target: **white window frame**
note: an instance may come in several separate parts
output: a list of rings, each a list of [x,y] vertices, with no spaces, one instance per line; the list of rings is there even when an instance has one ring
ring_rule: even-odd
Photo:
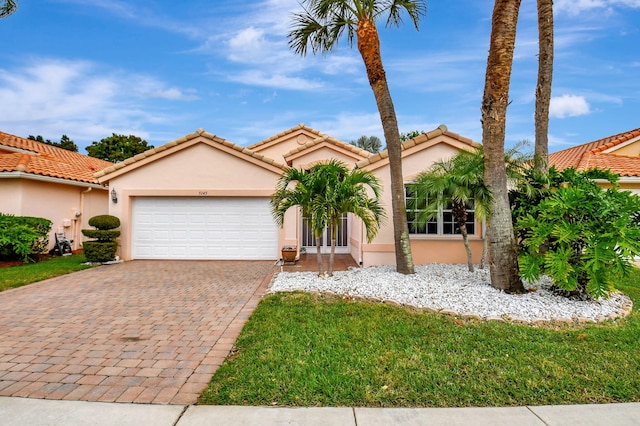
[[[413,236],[440,237],[452,237],[459,236],[461,232],[455,232],[456,226],[455,222],[451,222],[452,229],[454,232],[450,233],[445,233],[444,230],[445,226],[444,215],[447,212],[451,213],[452,208],[444,208],[444,206],[439,206],[436,217],[425,224],[425,232],[411,232],[411,224],[409,227],[409,234]],[[473,215],[473,221],[467,221],[467,229],[469,229],[469,225],[473,225],[473,230],[468,232],[469,235],[476,235],[478,228],[475,212],[475,208],[467,208],[467,213]],[[413,185],[413,182],[408,182],[404,184],[405,189],[404,200],[408,224],[413,223],[409,219],[409,213],[412,212],[421,211],[419,209],[415,210],[409,210],[407,203],[407,192],[406,188],[411,185]],[[428,232],[430,222],[431,224],[436,223],[436,233],[432,233]]]

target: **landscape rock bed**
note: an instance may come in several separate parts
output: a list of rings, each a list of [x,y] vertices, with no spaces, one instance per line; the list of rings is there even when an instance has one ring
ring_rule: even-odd
[[[632,311],[632,301],[625,295],[616,291],[607,299],[584,301],[572,300],[550,292],[552,282],[546,277],[536,282],[525,282],[528,294],[512,295],[491,287],[488,268],[470,273],[466,265],[431,264],[416,266],[416,275],[404,275],[396,272],[394,267],[384,266],[361,268],[335,272],[333,277],[322,278],[313,272],[280,272],[274,279],[270,291],[275,292],[291,291],[326,292],[357,298],[363,298],[412,306],[449,315],[468,318],[536,324],[541,323],[580,324],[600,322],[626,316]]]

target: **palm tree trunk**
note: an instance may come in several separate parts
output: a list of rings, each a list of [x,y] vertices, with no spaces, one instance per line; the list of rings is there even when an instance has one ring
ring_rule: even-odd
[[[487,235],[484,235],[483,242],[483,250],[481,260],[479,265],[480,269],[484,269],[485,267],[487,257],[488,249],[488,240]]]
[[[491,214],[489,218],[489,256],[491,283],[493,287],[509,292],[524,292],[524,287],[520,279],[517,258],[517,247],[514,233],[508,196],[506,168],[504,158],[505,131],[510,79],[511,75],[517,23],[520,4],[520,0],[496,0],[493,12],[491,37],[482,107],[483,144],[485,153],[484,162],[485,166],[484,175],[485,184],[493,195]]]
[[[333,270],[335,251],[336,239],[337,225],[335,224],[331,224],[331,245],[329,261],[328,274],[328,276],[333,276]]]
[[[474,272],[474,269],[472,257],[472,253],[468,240],[468,235],[466,227],[466,225],[465,225],[460,228],[460,229],[466,251],[468,263],[468,266],[469,272]]]
[[[548,170],[548,136],[549,110],[551,95],[554,55],[554,31],[553,8],[553,0],[537,0],[539,39],[539,52],[538,75],[536,93],[535,116],[535,131],[534,166],[537,171],[547,174]]]
[[[359,22],[356,32],[358,40],[358,48],[366,68],[369,81],[375,97],[381,120],[387,146],[390,171],[392,206],[392,216],[394,231],[394,240],[397,272],[405,274],[411,274],[415,273],[410,243],[405,206],[401,151],[401,144],[396,115],[392,99],[389,90],[381,57],[378,33],[375,24],[370,20],[364,19]]]
[[[321,249],[321,236],[317,236],[315,237],[316,241],[317,260],[318,272],[318,276],[323,276],[324,274],[323,267],[323,263]]]

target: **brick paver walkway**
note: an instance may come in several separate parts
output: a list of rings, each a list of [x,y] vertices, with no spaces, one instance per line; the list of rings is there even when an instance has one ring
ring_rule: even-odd
[[[273,262],[191,261],[134,261],[91,269],[0,293],[0,395],[50,399],[173,404],[193,404],[230,351],[241,329],[267,288],[274,270]]]

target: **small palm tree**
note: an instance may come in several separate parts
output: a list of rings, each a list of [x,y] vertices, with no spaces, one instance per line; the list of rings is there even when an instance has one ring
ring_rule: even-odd
[[[420,205],[420,213],[416,219],[420,222],[425,223],[437,215],[438,210],[449,204],[457,226],[460,231],[467,254],[469,271],[473,273],[472,253],[468,242],[467,217],[468,206],[473,205],[475,209],[475,218],[482,220],[489,218],[491,213],[492,195],[484,182],[484,148],[480,146],[470,151],[464,150],[449,159],[436,162],[427,170],[418,175],[410,188],[412,209]],[[504,161],[508,180],[514,184],[521,182],[526,170],[532,166],[532,155],[524,154],[519,151],[528,142],[522,141],[505,151]],[[484,268],[488,245],[488,240],[485,236],[480,268]]]
[[[331,239],[331,249],[329,263],[328,275],[332,276],[338,224],[344,214],[350,213],[362,220],[366,230],[367,241],[371,242],[376,235],[385,217],[385,213],[380,202],[380,194],[381,188],[379,180],[372,172],[359,169],[354,169],[350,171],[344,163],[336,160],[332,160],[327,163],[319,165],[316,172],[323,173],[327,176],[328,185],[324,193],[324,200]],[[369,197],[369,190],[374,195]]]
[[[404,200],[404,188],[401,157],[401,144],[396,115],[381,57],[379,37],[376,24],[379,19],[384,18],[387,26],[393,25],[399,27],[402,23],[402,13],[406,12],[412,24],[417,30],[420,18],[426,14],[426,4],[424,0],[302,0],[303,13],[294,14],[294,23],[292,31],[288,35],[289,45],[296,53],[305,56],[309,46],[314,53],[325,53],[331,51],[337,44],[342,35],[346,35],[348,43],[352,46],[356,40],[378,108],[388,152],[391,184],[392,211],[397,272],[405,274],[414,274],[414,268],[410,244]]]
[[[16,0],[0,0],[0,18],[3,18],[12,14],[17,10],[17,4]]]
[[[410,188],[412,194],[411,201],[414,209],[418,206],[424,207],[418,210],[417,221],[425,223],[434,218],[444,206],[451,205],[451,212],[457,227],[461,234],[466,251],[469,271],[474,272],[471,249],[468,241],[467,218],[468,206],[473,205],[478,219],[487,217],[491,199],[491,194],[484,184],[482,176],[482,158],[477,151],[472,154],[462,150],[459,154],[449,159],[436,162],[427,170],[419,174]]]
[[[308,219],[309,226],[315,236],[317,251],[317,258],[319,274],[322,274],[322,260],[320,243],[320,239],[327,225],[327,219],[324,211],[321,206],[317,201],[326,187],[325,182],[320,181],[321,176],[302,169],[288,168],[279,179],[276,186],[276,190],[271,199],[271,208],[274,219],[278,226],[283,227],[285,213],[291,208],[298,205],[302,211],[302,215]]]
[[[331,251],[329,263],[328,275],[332,276],[335,251],[335,240],[339,221],[344,214],[351,213],[362,220],[367,232],[367,238],[369,242],[375,237],[385,215],[379,200],[380,184],[378,180],[371,172],[357,169],[350,171],[344,163],[335,160],[324,163],[318,163],[307,170],[291,168],[287,169],[277,183],[276,190],[271,200],[272,213],[277,224],[282,227],[286,211],[295,206],[300,206],[303,216],[308,218],[310,227],[316,238],[316,243],[319,275],[323,277],[323,267],[320,243],[320,239],[327,226],[331,231]],[[370,197],[368,191],[374,194]]]

